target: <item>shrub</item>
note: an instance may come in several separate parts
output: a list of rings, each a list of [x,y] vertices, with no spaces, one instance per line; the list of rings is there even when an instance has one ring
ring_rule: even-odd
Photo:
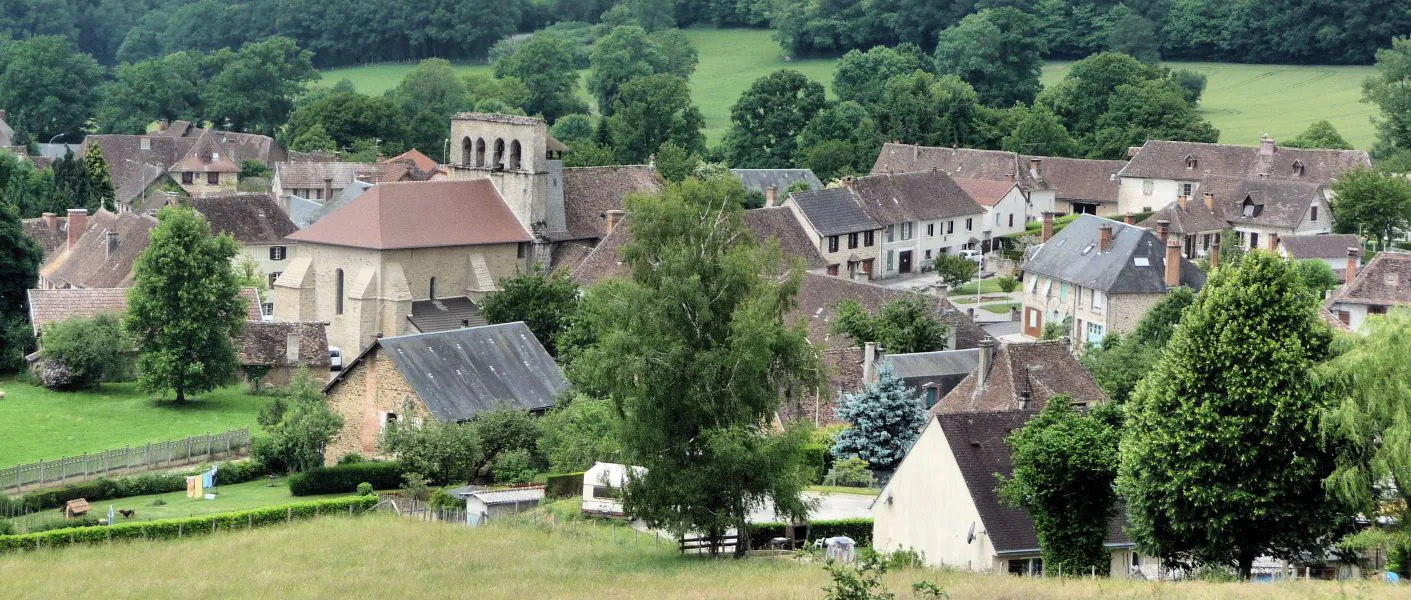
[[[44,342],[39,356],[48,366],[40,370],[47,388],[54,389],[65,389],[95,387],[105,381],[117,381],[130,376],[132,343],[123,330],[120,317],[109,314],[102,314],[91,318],[74,317],[45,327],[43,333]],[[62,384],[61,371],[66,371],[67,382]]]
[[[803,460],[804,464],[808,466],[810,470],[809,479],[810,483],[816,483],[822,480],[825,473],[825,466],[829,452],[829,447],[819,443],[810,443],[802,446]]]
[[[52,390],[67,390],[76,387],[73,375],[69,367],[64,363],[52,360],[43,360],[38,363],[35,374],[36,378],[41,385]]]
[[[11,535],[15,533],[15,529],[13,524],[10,521],[0,520],[0,536]]]
[[[582,492],[584,472],[553,474],[546,476],[545,493],[547,498],[552,499],[568,498],[580,495]]]
[[[366,459],[357,453],[350,453],[340,458],[337,464],[340,465],[354,464],[366,462]]]
[[[1002,292],[1007,293],[1011,293],[1018,287],[1019,283],[1017,279],[1011,276],[1006,275],[996,278],[996,283]]]
[[[356,492],[358,483],[368,482],[376,489],[395,489],[401,486],[404,469],[401,464],[396,462],[365,462],[346,465],[318,468],[293,474],[289,479],[289,486],[292,495],[297,496]]]
[[[372,484],[368,482],[362,482],[357,485],[356,492],[359,496],[368,496],[374,494],[374,488]]]
[[[839,536],[851,537],[860,547],[870,547],[872,543],[873,518],[822,520],[810,522],[807,531],[807,541]],[[772,538],[785,537],[786,524],[775,522],[749,524],[750,547],[755,548],[765,547]]]
[[[93,516],[84,516],[84,517],[72,519],[58,519],[40,523],[29,528],[29,532],[33,533],[61,529],[69,529],[89,527],[95,527],[100,525],[100,521],[99,517]]]
[[[832,469],[829,473],[826,482],[833,485],[852,487],[866,487],[872,482],[872,475],[865,460],[855,456],[835,461]]]
[[[271,471],[259,460],[245,460],[243,461],[235,461],[219,464],[216,481],[218,485],[229,485],[251,481],[268,476]]]
[[[430,505],[435,508],[462,508],[466,505],[465,501],[451,494],[444,489],[437,489],[431,496],[430,501]]]
[[[532,457],[529,451],[521,448],[504,453],[497,459],[493,468],[494,477],[497,482],[514,484],[530,482],[536,473],[532,465]]]

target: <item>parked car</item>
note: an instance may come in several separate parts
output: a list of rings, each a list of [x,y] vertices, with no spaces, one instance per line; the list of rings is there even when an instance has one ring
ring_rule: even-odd
[[[962,257],[977,263],[981,263],[983,260],[983,255],[978,249],[962,249],[958,255]]]
[[[343,367],[341,357],[341,350],[336,347],[329,347],[328,349],[330,360],[330,365],[331,371],[341,371],[342,367]]]

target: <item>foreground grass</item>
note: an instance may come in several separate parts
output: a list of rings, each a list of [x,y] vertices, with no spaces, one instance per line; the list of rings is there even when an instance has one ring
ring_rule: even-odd
[[[144,598],[242,597],[320,598],[425,597],[473,596],[480,598],[663,598],[818,599],[829,581],[821,566],[788,559],[714,560],[678,557],[674,545],[620,535],[614,539],[605,528],[588,525],[545,527],[517,524],[470,528],[385,516],[333,517],[298,524],[184,540],[67,548],[0,557],[0,577],[8,597],[121,597]],[[1076,598],[1311,599],[1351,597],[1377,599],[1402,597],[1405,590],[1368,582],[1306,582],[1271,584],[1160,583],[1122,580],[1037,580],[944,571],[912,570],[888,574],[886,584],[902,598],[910,598],[910,583],[924,579],[936,582],[957,599],[1072,599]],[[57,576],[62,573],[94,576]]]
[[[217,433],[245,427],[257,428],[255,417],[268,398],[248,395],[239,387],[224,388],[201,395],[182,404],[150,397],[137,391],[135,384],[104,384],[99,392],[53,392],[41,387],[10,380],[0,382],[6,397],[0,400],[0,468],[43,459],[47,460],[210,433]]]

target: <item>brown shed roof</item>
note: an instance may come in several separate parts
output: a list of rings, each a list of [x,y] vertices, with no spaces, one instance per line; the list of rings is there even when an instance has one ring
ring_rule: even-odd
[[[52,223],[52,227],[47,217],[24,219],[22,223],[25,234],[37,243],[43,249],[45,262],[63,248],[67,240],[68,218],[55,216]]]
[[[290,240],[375,249],[417,248],[527,242],[533,239],[516,218],[489,179],[476,180],[381,183],[309,226],[288,236]]]
[[[771,207],[745,211],[742,219],[745,226],[763,243],[773,239],[778,240],[783,255],[787,258],[799,257],[803,259],[805,269],[820,269],[827,266],[827,262],[794,216],[788,207]]]
[[[1292,258],[1300,260],[1315,259],[1346,259],[1348,255],[1348,248],[1361,248],[1361,240],[1354,234],[1322,234],[1320,235],[1292,235],[1279,237],[1279,242]]]
[[[963,380],[931,409],[932,414],[967,412],[1018,411],[1021,393],[1027,390],[1030,394],[1029,410],[1041,410],[1053,396],[1067,394],[1076,402],[1091,404],[1107,401],[1108,397],[1097,385],[1091,374],[1075,359],[1061,340],[1003,345],[997,350],[983,388],[977,389],[978,381],[977,373],[972,373]]]
[[[1336,291],[1332,297],[1333,302],[1384,306],[1411,305],[1411,254],[1398,252],[1380,252],[1357,273],[1353,280]]]
[[[245,244],[279,244],[287,236],[295,232],[297,228],[284,212],[280,210],[272,194],[266,193],[243,193],[226,195],[193,197],[189,201],[190,205],[205,217],[215,233],[228,233],[238,242]]]
[[[254,365],[274,367],[298,367],[302,366],[325,371],[330,367],[330,361],[326,331],[327,322],[273,322],[251,321],[244,324],[239,351],[239,360],[242,365]],[[291,335],[297,344],[291,360],[290,346]]]
[[[1047,188],[1055,190],[1057,200],[1103,203],[1117,203],[1120,179],[1115,175],[1126,166],[1127,160],[1102,160],[1036,156],[1022,156],[1026,171],[1034,160],[1039,160],[1037,177],[1045,183]]]
[[[1151,229],[1158,229],[1157,221],[1169,221],[1169,231],[1177,234],[1188,235],[1221,231],[1230,227],[1228,223],[1205,205],[1201,199],[1188,199],[1184,208],[1179,201],[1170,203],[1141,222],[1139,226]]]
[[[413,148],[397,156],[386,159],[380,162],[387,163],[409,160],[419,169],[424,172],[430,173],[436,170],[439,166],[437,162],[417,149]]]
[[[275,174],[279,179],[280,187],[287,191],[293,189],[322,189],[325,179],[331,179],[331,188],[342,189],[348,187],[359,175],[364,174],[371,176],[379,172],[378,164],[328,161],[300,161],[298,162],[282,162],[275,165]]]
[[[664,187],[664,181],[651,167],[640,165],[567,168],[563,169],[563,189],[567,239],[601,239],[607,236],[606,210],[623,210],[625,196],[635,193],[659,193]]]

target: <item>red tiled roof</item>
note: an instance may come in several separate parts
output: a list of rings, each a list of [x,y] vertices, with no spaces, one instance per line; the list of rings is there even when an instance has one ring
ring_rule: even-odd
[[[438,168],[438,163],[418,150],[414,148],[397,156],[380,161],[384,163],[396,162],[404,160],[409,160],[415,164],[422,172],[430,173]]]
[[[533,239],[516,218],[489,179],[392,183],[379,184],[306,228],[290,235],[289,240],[376,249],[418,248],[528,242]]]

